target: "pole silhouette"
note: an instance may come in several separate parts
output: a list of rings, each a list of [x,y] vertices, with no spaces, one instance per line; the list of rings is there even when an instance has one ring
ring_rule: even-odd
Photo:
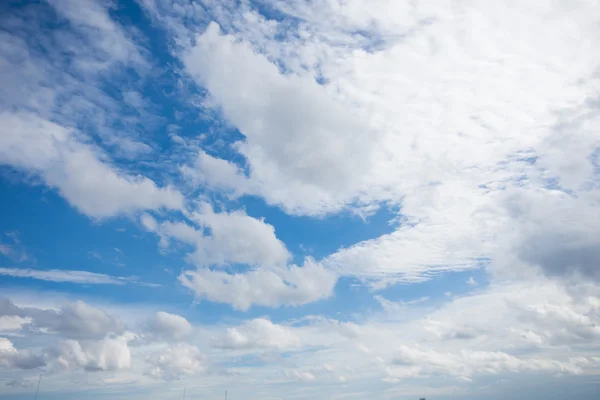
[[[38,380],[38,381],[36,390],[34,400],[37,400],[39,392],[40,385],[42,376],[42,374],[41,372]]]

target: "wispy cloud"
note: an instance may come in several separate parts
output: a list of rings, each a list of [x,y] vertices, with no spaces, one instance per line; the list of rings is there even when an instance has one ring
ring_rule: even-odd
[[[18,232],[10,231],[12,232],[6,232],[5,235],[10,243],[4,243],[0,242],[0,254],[10,259],[15,262],[20,263],[33,260],[33,258],[27,251],[25,247],[21,242]]]
[[[138,284],[144,284],[143,282],[139,282],[139,278],[134,276],[126,277],[120,277],[86,271],[70,270],[59,270],[55,269],[49,270],[25,269],[15,268],[0,268],[0,275],[8,276],[18,278],[27,278],[54,282],[99,285],[124,285],[129,283]]]

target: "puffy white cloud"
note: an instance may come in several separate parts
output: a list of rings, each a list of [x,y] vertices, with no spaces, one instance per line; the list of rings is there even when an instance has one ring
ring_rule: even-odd
[[[182,339],[189,335],[192,331],[192,325],[183,317],[179,315],[167,313],[162,311],[159,311],[150,318],[147,323],[147,327],[150,334],[155,335],[161,338],[169,340],[169,339],[178,340]]]
[[[59,310],[24,307],[18,307],[8,299],[3,299],[0,303],[0,316],[18,318],[28,323],[20,325],[36,331],[42,330],[48,333],[52,333],[75,339],[104,338],[108,333],[119,334],[124,331],[124,327],[119,318],[109,314],[103,310],[89,305],[81,301],[77,301],[65,304]]]
[[[183,196],[172,187],[158,188],[154,182],[144,176],[132,176],[117,170],[102,160],[105,156],[97,149],[84,142],[85,138],[72,130],[43,119],[32,113],[9,113],[5,111],[0,113],[0,133],[3,139],[0,145],[0,163],[40,177],[49,186],[57,189],[70,203],[89,216],[102,218],[144,209],[170,208],[177,209],[183,207]]]
[[[258,266],[273,266],[285,264],[291,256],[285,246],[276,236],[274,227],[261,220],[249,216],[243,211],[222,212],[216,213],[209,204],[203,203],[197,212],[191,213],[190,218],[202,227],[210,231],[210,236],[206,236],[197,244],[195,253],[190,257],[196,265],[219,265],[233,263],[240,263]]]
[[[251,182],[247,182],[238,167],[200,152],[195,166],[198,170],[194,173],[189,167],[183,171],[193,179],[239,194],[248,191],[262,195],[271,203],[280,205],[291,212],[314,214],[335,210],[357,195],[358,186],[364,173],[370,169],[372,155],[369,150],[373,141],[374,132],[369,132],[366,124],[355,117],[348,104],[333,100],[326,90],[308,77],[282,75],[265,57],[255,53],[247,43],[237,43],[233,37],[220,34],[219,26],[212,23],[196,41],[196,45],[182,57],[187,71],[210,91],[221,107],[226,118],[241,130],[247,139],[236,144],[236,149],[248,159]],[[354,162],[347,162],[349,156]]]
[[[269,320],[262,318],[256,318],[237,327],[228,328],[222,336],[215,337],[211,340],[211,344],[215,347],[223,349],[254,349],[258,348],[269,349],[278,349],[280,350],[299,347],[301,343],[300,339],[290,328],[280,325],[274,324]]]
[[[15,348],[10,340],[0,337],[0,367],[10,369],[16,368],[19,369],[31,369],[41,367],[45,365],[45,361],[43,357],[38,355],[33,354],[27,350],[19,350]]]
[[[316,301],[331,296],[337,279],[336,275],[313,260],[307,259],[302,267],[294,265],[272,269],[256,269],[243,273],[231,273],[206,269],[185,271],[178,277],[181,284],[193,290],[198,298],[218,302],[227,303],[240,310],[247,310],[253,305],[261,305],[271,307],[278,307],[284,305],[300,305]]]
[[[170,380],[179,379],[188,376],[199,375],[207,371],[208,365],[206,358],[197,347],[184,343],[178,343],[151,355],[146,359],[150,367],[147,373],[152,378]]]
[[[188,255],[188,261],[200,267],[219,266],[238,263],[254,266],[264,266],[268,267],[284,265],[290,257],[289,253],[284,244],[276,237],[274,227],[261,220],[249,216],[242,210],[227,212],[215,212],[209,204],[201,203],[197,211],[189,213],[188,218],[197,224],[199,229],[184,222],[164,222],[159,224],[155,219],[148,215],[142,215],[142,223],[146,229],[157,233],[161,238],[160,244],[164,247],[168,246],[169,239],[173,239],[195,246],[195,251]]]
[[[193,226],[185,222],[158,222],[152,216],[145,214],[141,217],[142,225],[148,230],[157,233],[161,238],[160,245],[166,248],[172,239],[194,246],[194,251],[187,256],[187,261],[197,266],[197,270],[185,270],[179,277],[179,281],[194,292],[198,298],[230,304],[237,309],[246,310],[254,304],[275,307],[282,305],[300,305],[330,297],[338,276],[313,260],[307,258],[303,266],[287,265],[290,255],[285,245],[276,237],[274,227],[265,222],[248,216],[244,211],[215,212],[209,204],[200,203],[197,211],[188,213],[188,218],[199,226]],[[243,264],[251,267],[246,271],[233,273],[212,269],[232,264]]]
[[[76,301],[63,306],[57,313],[47,312],[39,315],[36,319],[36,323],[50,328],[68,337],[103,337],[110,333],[121,333],[124,329],[123,325],[118,318],[108,314],[103,310],[89,305],[81,301]]]
[[[192,165],[183,165],[180,169],[183,176],[189,183],[195,186],[205,185],[214,189],[225,191],[234,197],[253,192],[252,183],[245,175],[244,171],[233,163],[222,159],[213,157],[200,149]]]
[[[50,350],[49,353],[52,359],[52,366],[56,368],[69,370],[73,369],[82,368],[87,371],[108,371],[126,369],[131,368],[131,352],[128,346],[128,342],[134,339],[135,335],[129,332],[119,336],[108,336],[100,340],[86,340],[82,341],[70,340],[61,341],[58,345]]]

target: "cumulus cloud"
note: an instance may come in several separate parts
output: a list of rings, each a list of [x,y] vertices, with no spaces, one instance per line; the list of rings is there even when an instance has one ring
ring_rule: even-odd
[[[187,376],[200,375],[207,371],[208,365],[206,358],[197,347],[183,343],[178,343],[151,355],[146,359],[149,366],[148,375],[156,379],[173,380],[179,379]]]
[[[46,363],[43,357],[38,355],[33,354],[27,350],[19,350],[14,347],[12,342],[5,338],[0,338],[0,367],[8,369],[32,369],[44,366]]]
[[[302,267],[294,265],[273,269],[256,269],[243,273],[231,273],[206,269],[184,271],[179,277],[180,284],[192,290],[199,299],[231,304],[235,308],[241,310],[247,310],[253,305],[261,305],[271,307],[278,307],[284,305],[297,306],[323,299],[331,296],[337,279],[336,275],[313,260],[307,259]]]
[[[375,132],[368,132],[368,126],[350,111],[351,105],[332,100],[327,91],[310,78],[284,75],[262,55],[256,54],[248,44],[236,42],[234,37],[221,34],[219,26],[213,23],[196,39],[196,45],[185,54],[182,59],[189,74],[209,90],[218,102],[226,118],[241,130],[246,139],[236,144],[236,149],[248,159],[250,175],[249,182],[235,165],[200,152],[195,165],[196,172],[189,167],[183,172],[193,179],[233,193],[256,192],[274,204],[281,205],[289,211],[305,214],[316,214],[337,209],[355,196],[360,178],[370,167],[372,155],[369,151]],[[346,162],[349,156],[354,162]],[[215,172],[218,165],[220,172]]]
[[[26,320],[28,324],[21,324],[27,326],[27,328],[35,331],[40,330],[50,333],[58,334],[72,339],[104,338],[108,333],[119,334],[124,331],[124,326],[118,317],[108,314],[103,310],[89,305],[81,301],[77,301],[65,304],[59,310],[24,307],[18,307],[11,300],[3,298],[0,302],[0,317],[15,317]]]
[[[233,197],[238,197],[244,194],[254,192],[252,181],[246,177],[242,168],[229,161],[214,157],[208,154],[204,150],[199,150],[193,163],[189,165],[183,165],[180,170],[184,178],[192,185],[197,186],[201,186],[205,185],[214,189],[223,191],[229,194]]]
[[[276,349],[280,350],[299,347],[301,343],[300,338],[290,329],[284,326],[274,324],[269,320],[262,318],[258,318],[245,323],[238,327],[228,328],[222,336],[213,338],[211,344],[215,347],[223,349],[254,349],[258,348],[269,349]]]
[[[128,342],[134,339],[135,335],[129,332],[119,336],[108,336],[100,340],[85,340],[81,341],[71,340],[64,340],[48,351],[52,360],[52,367],[67,370],[82,368],[87,371],[109,371],[127,369],[131,367],[131,352],[128,346]]]
[[[192,261],[198,265],[219,265],[231,263],[240,263],[258,266],[272,266],[285,264],[291,256],[285,246],[276,236],[274,227],[262,220],[251,217],[242,211],[222,212],[218,213],[214,211],[210,205],[205,203],[200,205],[199,211],[190,214],[191,219],[205,229],[209,230],[211,234],[197,244],[195,253],[190,256]]]
[[[161,238],[161,245],[167,248],[170,238],[191,245],[195,247],[195,251],[188,255],[188,261],[200,267],[219,266],[238,263],[254,266],[272,266],[285,265],[290,256],[286,247],[276,236],[274,227],[266,222],[249,216],[242,210],[227,212],[215,212],[210,204],[201,203],[196,211],[189,213],[189,219],[196,223],[198,227],[192,226],[184,222],[163,222],[159,224],[154,218],[148,215],[143,215],[141,221],[144,227],[148,230],[157,233]]]
[[[93,307],[81,301],[75,301],[64,306],[57,312],[47,311],[44,313],[40,313],[34,318],[39,325],[48,327],[68,337],[78,338],[83,337],[103,337],[110,333],[121,333],[124,329],[123,325],[119,319],[98,308]]]
[[[179,340],[184,338],[192,332],[192,325],[182,316],[159,311],[150,318],[147,323],[148,332],[153,335],[156,335],[157,337],[169,340]]]
[[[27,307],[19,307],[6,298],[0,302],[0,314],[2,318],[9,317],[27,319],[27,324],[22,325],[19,332],[20,336],[43,335],[55,337],[59,341],[33,353],[28,350],[16,350],[8,339],[2,339],[2,365],[10,369],[25,369],[45,367],[52,372],[67,371],[81,369],[88,371],[111,371],[131,368],[131,352],[127,344],[138,336],[127,331],[119,318],[109,314],[105,311],[80,301],[65,304],[58,310]]]
[[[185,270],[179,277],[180,283],[193,291],[198,299],[227,303],[240,310],[246,310],[254,304],[275,307],[282,305],[300,305],[329,297],[337,280],[337,275],[311,259],[306,259],[303,266],[287,265],[290,255],[286,247],[276,236],[274,227],[261,220],[249,216],[243,211],[215,212],[209,204],[201,203],[196,211],[190,212],[188,216],[197,226],[182,222],[159,222],[153,217],[147,214],[142,215],[141,222],[144,228],[159,235],[161,247],[167,248],[172,240],[193,246],[194,251],[187,255],[187,261],[197,266],[197,270]],[[245,271],[231,273],[216,268],[233,264],[242,264],[251,267]]]

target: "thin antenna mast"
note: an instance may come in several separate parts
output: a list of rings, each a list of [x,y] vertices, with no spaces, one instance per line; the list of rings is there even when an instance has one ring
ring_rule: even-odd
[[[42,373],[41,372],[38,380],[35,396],[34,399],[37,400],[40,386],[42,375]]]
[[[183,399],[184,400],[185,400],[186,396],[186,389],[184,386]]]
[[[225,400],[227,400],[227,389],[225,392]]]

